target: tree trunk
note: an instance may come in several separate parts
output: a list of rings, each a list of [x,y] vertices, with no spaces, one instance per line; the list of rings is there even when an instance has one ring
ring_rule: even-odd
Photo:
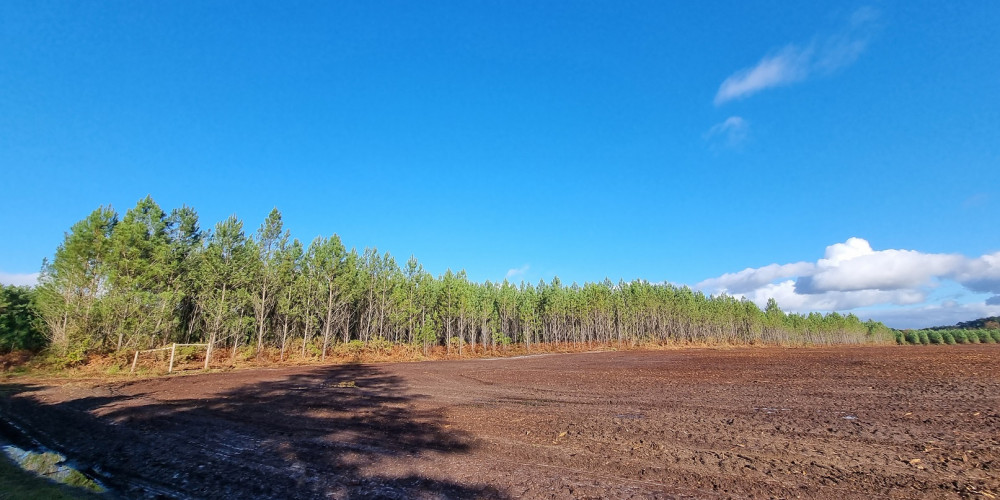
[[[326,320],[324,325],[323,338],[323,349],[321,355],[321,360],[325,362],[325,358],[328,345],[331,328],[333,304],[333,282],[328,282],[328,296]]]
[[[281,340],[280,355],[279,360],[283,362],[287,344],[288,330],[288,316],[284,315],[283,319]]]
[[[257,337],[257,353],[258,360],[263,347],[263,338],[265,329],[267,306],[266,308],[267,287],[266,279],[262,287],[259,310],[255,311],[256,313],[258,326]]]

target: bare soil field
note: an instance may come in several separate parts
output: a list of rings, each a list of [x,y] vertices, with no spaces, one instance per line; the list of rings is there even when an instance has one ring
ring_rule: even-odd
[[[127,382],[65,381],[15,381],[0,385],[1,415],[45,444],[96,470],[121,497],[255,498],[997,498],[1000,485],[1000,345],[959,346],[687,349],[547,355],[506,359],[297,367],[175,376]]]

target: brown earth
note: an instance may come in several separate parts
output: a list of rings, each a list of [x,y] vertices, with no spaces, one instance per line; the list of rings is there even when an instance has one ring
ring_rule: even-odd
[[[1000,486],[1000,345],[958,346],[688,349],[548,355],[507,359],[299,367],[177,376],[128,382],[9,382],[0,386],[0,409],[4,417],[48,445],[95,469],[122,497],[267,498],[897,498],[997,498]]]

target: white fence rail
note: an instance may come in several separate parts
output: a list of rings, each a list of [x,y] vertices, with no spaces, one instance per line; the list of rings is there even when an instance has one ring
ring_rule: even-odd
[[[209,344],[182,344],[174,343],[167,347],[144,350],[136,350],[130,372],[134,374],[140,354],[167,350],[171,350],[168,368],[168,373],[172,372],[177,347],[196,346],[202,346],[208,348]],[[208,370],[210,349],[207,348],[204,369]]]

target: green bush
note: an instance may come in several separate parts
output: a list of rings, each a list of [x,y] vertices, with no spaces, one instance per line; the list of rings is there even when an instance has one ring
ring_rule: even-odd
[[[905,342],[904,336],[902,331],[898,330],[893,330],[893,334],[895,342],[899,345],[903,345]]]
[[[37,308],[37,297],[34,289],[26,287],[0,286],[0,354],[20,350],[26,350],[37,352],[44,348],[48,343],[44,330],[44,326]]]
[[[357,356],[361,354],[364,349],[364,344],[361,340],[357,339],[353,339],[345,344],[345,348],[349,354]]]
[[[63,368],[71,368],[85,364],[88,358],[85,347],[81,346],[75,346],[64,354],[61,355],[55,352],[50,352],[48,356],[54,364]]]
[[[248,344],[238,347],[237,352],[237,356],[239,360],[244,361],[248,361],[254,358],[257,355],[256,346]]]
[[[393,345],[390,341],[380,336],[377,335],[372,337],[369,341],[368,346],[372,351],[382,354],[387,354],[392,351]]]
[[[927,335],[928,339],[931,344],[943,344],[943,339],[941,333],[937,331],[933,331],[928,332]]]
[[[970,330],[965,333],[970,344],[971,343],[978,344],[980,341],[979,336],[978,336],[976,331],[972,330]]]
[[[904,334],[904,338],[907,344],[917,344],[920,342],[918,334],[914,331],[910,330],[906,330]]]
[[[308,356],[314,357],[321,357],[323,353],[322,346],[322,337],[316,336],[309,342],[305,345],[305,350]]]
[[[954,330],[953,335],[957,343],[964,344],[968,342],[966,336],[966,332],[962,330]]]
[[[993,329],[988,331],[990,336],[995,342],[1000,343],[1000,330],[997,329]]]
[[[927,332],[922,330],[918,332],[920,344],[926,345],[930,343]]]
[[[954,345],[956,342],[954,336],[948,331],[944,331],[941,333],[944,343],[950,345]]]
[[[993,343],[995,342],[987,330],[977,330],[975,332],[978,338],[981,343]]]

